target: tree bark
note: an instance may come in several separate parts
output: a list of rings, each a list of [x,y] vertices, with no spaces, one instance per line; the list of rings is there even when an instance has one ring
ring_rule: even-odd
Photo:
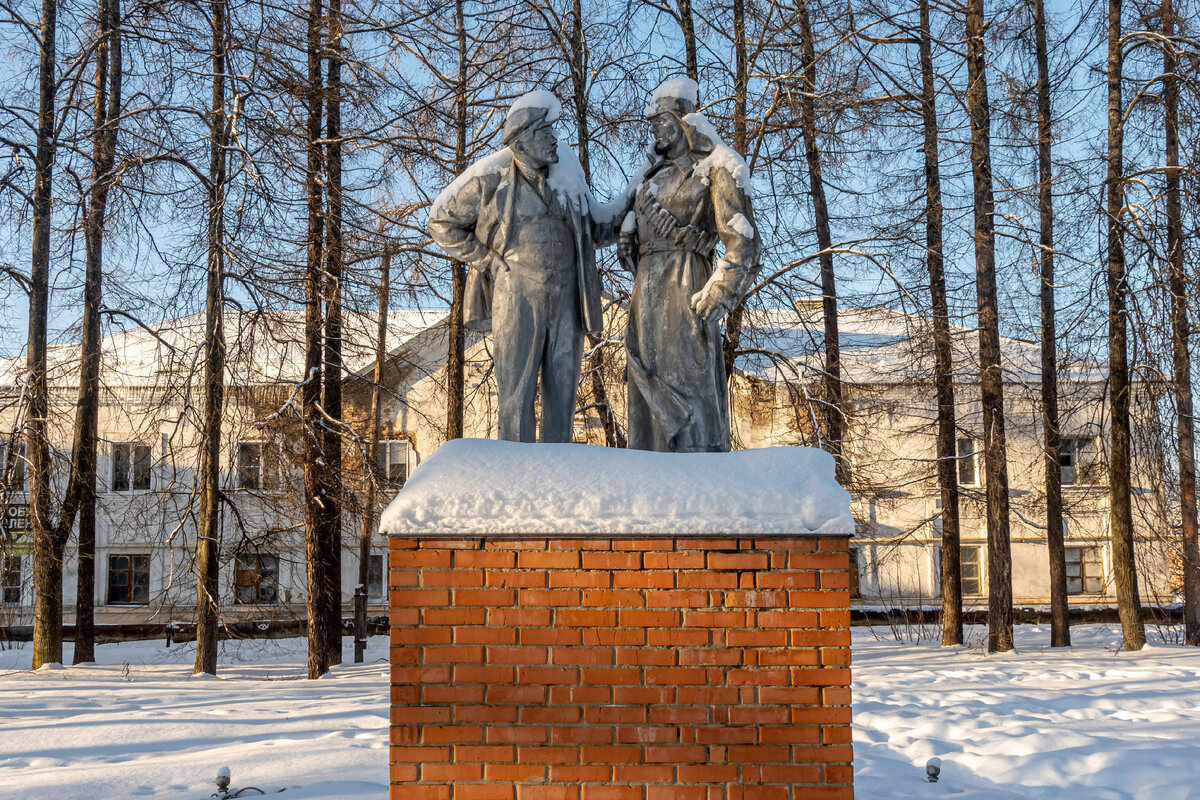
[[[747,149],[747,50],[745,24],[744,0],[734,0],[732,7],[732,18],[735,68],[734,79],[733,136],[733,149],[744,158]],[[726,317],[723,350],[727,381],[731,381],[734,372],[737,352],[739,348],[745,307],[744,300],[740,300]],[[730,398],[734,394],[730,385]]]
[[[34,189],[27,358],[27,380],[28,402],[25,427],[27,449],[31,531],[34,542],[34,576],[35,600],[32,663],[34,670],[48,663],[61,663],[63,638],[62,615],[63,556],[67,539],[52,524],[50,517],[50,455],[47,434],[48,398],[47,373],[47,326],[48,320],[52,181],[56,147],[55,133],[56,0],[42,0],[40,33],[39,88]]]
[[[1124,203],[1123,170],[1122,80],[1121,0],[1108,0],[1108,151],[1105,187],[1107,202],[1107,284],[1109,307],[1109,390],[1111,410],[1110,445],[1110,529],[1114,577],[1125,650],[1140,650],[1146,641],[1137,583],[1133,544],[1130,433],[1130,392],[1128,359],[1126,294],[1128,290],[1121,220]]]
[[[342,278],[344,266],[341,119],[341,59],[342,37],[341,0],[328,0],[328,47],[326,121],[327,138],[326,153],[327,200],[325,328],[324,398],[323,402],[327,423],[324,433],[325,468],[328,475],[326,501],[322,510],[326,557],[326,644],[330,666],[342,664],[341,560],[342,552],[342,448],[341,431],[337,426],[342,416]]]
[[[203,428],[199,482],[199,508],[196,561],[197,578],[196,647],[194,673],[216,674],[217,666],[220,600],[219,585],[219,562],[221,531],[220,482],[226,349],[223,320],[224,292],[224,237],[223,216],[227,167],[228,122],[225,107],[225,78],[227,71],[227,0],[215,0],[212,4],[212,99],[210,124],[210,160],[208,186],[208,260],[205,320]]]
[[[685,67],[687,76],[698,83],[699,81],[696,37],[694,27],[694,14],[691,0],[678,0],[678,17],[684,42],[685,52]]]
[[[1197,511],[1194,419],[1189,342],[1190,326],[1187,297],[1187,277],[1184,264],[1184,242],[1181,201],[1178,120],[1179,95],[1175,46],[1176,18],[1172,0],[1163,0],[1162,18],[1166,40],[1164,47],[1164,81],[1167,241],[1171,303],[1173,365],[1179,447],[1181,522],[1183,564],[1185,643],[1192,646],[1200,646],[1200,549],[1197,542]]]
[[[308,628],[308,677],[315,680],[330,668],[328,600],[327,538],[324,534],[328,487],[328,471],[324,466],[324,425],[321,415],[323,348],[322,313],[324,246],[323,194],[321,184],[323,166],[322,137],[323,88],[321,70],[321,0],[310,0],[307,21],[307,85],[305,95],[307,106],[306,148],[307,152],[306,188],[308,217],[305,286],[305,376],[301,394],[304,424],[305,544],[307,587],[306,607]]]
[[[989,579],[988,648],[991,653],[1013,649],[1013,624],[1009,506],[1003,390],[995,264],[994,195],[990,153],[990,117],[986,73],[985,21],[982,0],[968,0],[966,7],[968,90],[974,199],[974,244],[976,263],[976,282],[986,487]]]
[[[824,344],[824,405],[825,446],[835,459],[837,481],[843,485],[847,484],[850,476],[843,452],[843,435],[844,421],[840,358],[838,308],[829,214],[822,175],[821,154],[817,139],[815,105],[816,83],[815,47],[806,1],[796,5],[798,29],[801,43],[801,126],[813,205],[818,248],[822,297]]]
[[[390,290],[390,254],[385,245],[380,268],[380,281],[377,294],[378,319],[376,333],[375,359],[369,416],[370,426],[367,454],[366,485],[363,514],[359,542],[358,584],[367,588],[369,581],[369,566],[372,540],[376,525],[377,486],[380,478],[377,467],[381,426],[382,381],[386,356],[386,335]],[[386,598],[386,577],[387,571],[385,566],[384,598]]]
[[[1064,540],[1060,453],[1061,449],[1061,432],[1058,406],[1053,208],[1052,123],[1045,12],[1043,0],[1033,0],[1037,69],[1038,123],[1039,211],[1040,218],[1039,241],[1041,319],[1041,389],[1046,501],[1046,514],[1051,606],[1051,645],[1055,647],[1070,646],[1069,618]]]
[[[122,66],[118,0],[100,0],[98,10],[98,35],[95,102],[93,111],[92,180],[84,222],[85,256],[84,302],[81,344],[81,368],[72,469],[75,473],[78,498],[78,556],[76,622],[73,664],[94,662],[95,537],[100,353],[100,314],[102,306],[103,246],[108,192],[111,186],[116,139],[120,123]]]
[[[578,134],[578,155],[586,182],[591,185],[590,160],[590,134],[587,91],[588,57],[585,41],[580,0],[573,0],[569,64]],[[584,368],[591,394],[605,431],[605,444],[610,447],[625,448],[627,443],[612,407],[603,377],[603,361],[604,351],[601,337],[588,334],[587,341],[592,354]]]
[[[448,336],[448,354],[446,371],[447,393],[446,440],[463,437],[465,393],[465,339],[464,310],[467,267],[461,262],[451,260],[451,303]],[[461,174],[467,167],[467,71],[468,67],[467,40],[464,11],[464,0],[455,0],[455,21],[458,44],[458,81],[455,92],[455,176]]]
[[[938,132],[932,53],[932,37],[929,0],[921,0],[919,49],[922,80],[922,110],[926,196],[926,255],[933,319],[934,377],[937,406],[937,475],[942,506],[941,517],[942,524],[940,578],[942,594],[942,646],[963,644],[959,494],[957,470],[956,416],[949,314],[943,255],[943,210],[941,189]]]

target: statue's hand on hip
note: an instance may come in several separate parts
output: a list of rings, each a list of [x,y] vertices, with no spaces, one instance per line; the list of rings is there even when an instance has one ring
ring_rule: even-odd
[[[701,290],[691,296],[690,307],[700,320],[707,324],[722,319],[735,304],[741,269],[728,264],[722,260]]]

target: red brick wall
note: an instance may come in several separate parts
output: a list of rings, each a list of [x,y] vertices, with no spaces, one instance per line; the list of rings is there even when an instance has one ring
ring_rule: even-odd
[[[391,614],[391,800],[524,800],[535,798],[570,800],[807,800],[852,798],[848,559],[846,538],[777,537],[748,539],[423,540],[391,539],[389,579]]]

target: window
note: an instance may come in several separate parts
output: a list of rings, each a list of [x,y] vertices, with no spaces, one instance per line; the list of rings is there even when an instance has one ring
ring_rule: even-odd
[[[26,444],[20,443],[10,447],[8,443],[0,444],[0,484],[14,491],[26,491]],[[12,457],[10,462],[10,451]]]
[[[1102,594],[1104,579],[1101,547],[1067,547],[1065,551],[1067,586],[1068,594]]]
[[[17,555],[2,555],[0,559],[0,605],[5,606],[20,605],[22,592],[21,557]]]
[[[399,440],[387,440],[379,442],[376,457],[376,464],[381,481],[395,488],[402,488],[407,478],[409,447],[409,442],[406,438]]]
[[[281,461],[277,449],[259,441],[244,441],[238,443],[236,452],[237,470],[237,488],[244,489],[277,490],[279,486]]]
[[[276,556],[260,554],[238,555],[236,560],[235,571],[234,599],[236,604],[272,604],[278,602],[278,560]]]
[[[108,604],[147,604],[149,600],[150,568],[150,556],[146,554],[115,554],[108,557]]]
[[[368,581],[367,586],[368,598],[382,598],[386,596],[384,589],[385,557],[383,554],[371,554],[369,557],[368,568]]]
[[[960,566],[962,595],[967,596],[981,596],[983,592],[981,561],[981,546],[962,546],[960,553]]]
[[[976,439],[965,437],[957,439],[958,480],[960,485],[967,486],[979,486]]]
[[[849,550],[849,589],[851,598],[861,598],[859,556],[858,549],[851,547]]]
[[[1061,484],[1066,485],[1080,484],[1084,485],[1100,483],[1101,478],[1101,470],[1100,449],[1097,437],[1064,437],[1060,452]]]
[[[150,446],[133,443],[112,443],[111,448],[111,492],[149,491],[151,487],[151,470],[152,462]]]

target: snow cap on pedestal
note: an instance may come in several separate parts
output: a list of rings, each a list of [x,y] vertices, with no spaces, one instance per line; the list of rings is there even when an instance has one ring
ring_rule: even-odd
[[[671,113],[681,118],[694,112],[698,106],[698,84],[687,76],[675,76],[664,81],[653,91],[644,113],[647,119],[665,113]]]
[[[573,444],[528,444],[477,439],[450,440],[422,462],[381,518],[380,531],[394,536],[575,534],[716,535],[849,535],[855,530],[847,492],[836,483],[832,456],[822,451],[800,447],[778,447],[735,451],[731,453],[662,453]]]
[[[544,90],[533,90],[519,97],[510,108],[503,128],[503,143],[507,144],[527,130],[546,124],[551,124],[560,118],[562,109],[560,101],[551,92]]]

